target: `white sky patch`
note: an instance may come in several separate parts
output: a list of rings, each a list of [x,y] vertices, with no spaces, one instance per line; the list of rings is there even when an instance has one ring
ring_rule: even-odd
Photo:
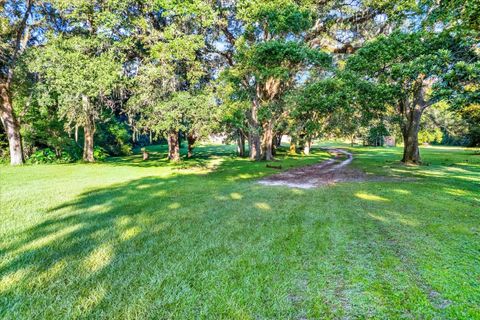
[[[374,18],[375,23],[379,24],[383,24],[384,23],[388,20],[388,16],[385,14],[378,14],[380,15],[376,15]]]

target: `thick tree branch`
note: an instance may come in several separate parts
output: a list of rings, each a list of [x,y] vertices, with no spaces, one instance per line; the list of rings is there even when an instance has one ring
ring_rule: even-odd
[[[224,34],[226,37],[228,42],[233,46],[235,45],[236,41],[236,39],[234,35],[229,31],[227,26],[223,26],[221,29]]]
[[[23,47],[28,40],[27,21],[32,9],[33,3],[34,0],[27,0],[26,7],[23,17],[19,24],[16,36],[13,54],[9,64],[8,73],[6,83],[7,88],[9,87],[13,79],[14,73],[14,66],[18,57],[21,52]],[[26,35],[27,33],[27,37],[23,37]]]

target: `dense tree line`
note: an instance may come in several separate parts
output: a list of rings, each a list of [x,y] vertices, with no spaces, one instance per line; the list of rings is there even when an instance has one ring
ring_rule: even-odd
[[[239,155],[248,156],[253,160],[273,160],[282,135],[290,135],[292,153],[301,148],[307,154],[314,139],[333,137],[365,138],[386,135],[400,135],[404,143],[404,163],[420,163],[419,143],[431,141],[476,145],[480,144],[480,54],[479,27],[480,5],[475,1],[299,0],[154,0],[50,0],[5,0],[0,5],[0,114],[3,124],[0,147],[13,164],[22,164],[26,158],[35,159],[37,150],[51,150],[51,159],[93,161],[104,156],[129,153],[132,145],[164,138],[169,144],[168,158],[173,161],[180,160],[180,139],[187,141],[189,157],[196,142],[213,133],[224,134],[237,143]]]

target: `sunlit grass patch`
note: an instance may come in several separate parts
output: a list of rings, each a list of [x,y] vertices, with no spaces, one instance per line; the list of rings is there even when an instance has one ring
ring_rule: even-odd
[[[84,262],[84,267],[87,272],[98,272],[111,263],[113,256],[113,251],[112,244],[104,244],[91,252],[86,258]]]
[[[373,194],[369,194],[364,192],[358,192],[354,194],[356,197],[364,200],[375,201],[389,201],[389,200],[383,197],[378,196]]]

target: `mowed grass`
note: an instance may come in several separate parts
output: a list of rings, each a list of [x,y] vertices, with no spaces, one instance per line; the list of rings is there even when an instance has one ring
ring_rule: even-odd
[[[197,158],[178,165],[168,164],[164,159],[164,148],[152,148],[152,160],[142,163],[140,155],[112,159],[100,164],[45,165],[1,168],[0,261],[0,317],[7,319],[59,319],[64,318],[175,319],[321,319],[335,318],[480,319],[480,156],[471,149],[435,147],[421,149],[426,166],[406,167],[397,162],[401,157],[401,148],[352,148],[356,158],[352,165],[369,173],[393,177],[379,182],[345,183],[308,190],[263,186],[254,182],[260,177],[278,171],[264,167],[266,162],[256,163],[233,157],[233,147],[210,146],[197,148]],[[327,158],[327,154],[317,149],[310,157],[278,157],[283,168],[314,163]]]

